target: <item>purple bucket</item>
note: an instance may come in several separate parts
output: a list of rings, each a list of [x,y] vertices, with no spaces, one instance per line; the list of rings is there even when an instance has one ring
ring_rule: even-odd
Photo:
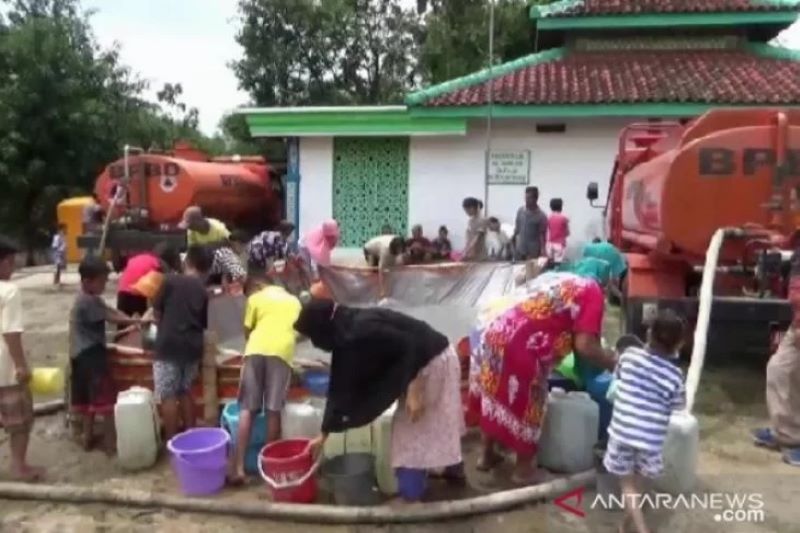
[[[167,447],[171,454],[171,461],[174,472],[179,481],[183,493],[187,495],[207,495],[214,494],[220,491],[224,485],[227,465],[227,447],[230,437],[227,432],[219,428],[194,428],[179,434],[168,441]]]

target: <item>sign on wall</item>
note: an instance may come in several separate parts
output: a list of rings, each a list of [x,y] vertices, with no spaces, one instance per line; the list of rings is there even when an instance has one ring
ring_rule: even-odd
[[[530,166],[530,150],[496,151],[492,150],[488,155],[487,176],[488,185],[527,185],[529,182]]]

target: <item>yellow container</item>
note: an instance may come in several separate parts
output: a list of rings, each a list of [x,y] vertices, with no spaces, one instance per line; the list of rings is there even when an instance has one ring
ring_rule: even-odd
[[[62,368],[52,367],[41,367],[33,369],[29,386],[33,394],[44,395],[49,395],[61,393],[64,387],[64,376]]]
[[[83,215],[85,208],[95,203],[93,197],[75,197],[66,199],[59,203],[57,207],[57,219],[59,224],[63,224],[66,228],[66,257],[68,262],[73,263],[81,262],[83,254],[77,243],[77,239],[83,232]]]

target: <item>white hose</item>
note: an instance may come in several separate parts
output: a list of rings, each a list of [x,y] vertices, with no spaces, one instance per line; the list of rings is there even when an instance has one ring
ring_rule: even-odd
[[[714,280],[721,248],[726,234],[736,231],[728,228],[721,228],[716,231],[711,240],[707,249],[700,290],[698,315],[694,335],[693,348],[686,383],[686,394],[687,398],[686,409],[688,413],[692,412],[705,358],[707,343],[707,338],[713,301]]]

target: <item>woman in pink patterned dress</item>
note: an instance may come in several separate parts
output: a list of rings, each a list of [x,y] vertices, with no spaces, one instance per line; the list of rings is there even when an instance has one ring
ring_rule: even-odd
[[[489,470],[502,460],[494,448],[498,442],[517,454],[515,482],[524,484],[534,481],[537,473],[535,458],[545,410],[549,374],[562,358],[572,351],[600,368],[614,369],[615,360],[612,352],[606,352],[601,346],[600,337],[604,308],[604,296],[601,284],[593,279],[566,273],[547,273],[529,282],[523,294],[517,294],[505,309],[495,313],[481,333],[478,345],[473,351],[471,362],[470,388],[471,408],[480,414],[480,425],[483,435],[483,455],[478,465],[479,470]]]

